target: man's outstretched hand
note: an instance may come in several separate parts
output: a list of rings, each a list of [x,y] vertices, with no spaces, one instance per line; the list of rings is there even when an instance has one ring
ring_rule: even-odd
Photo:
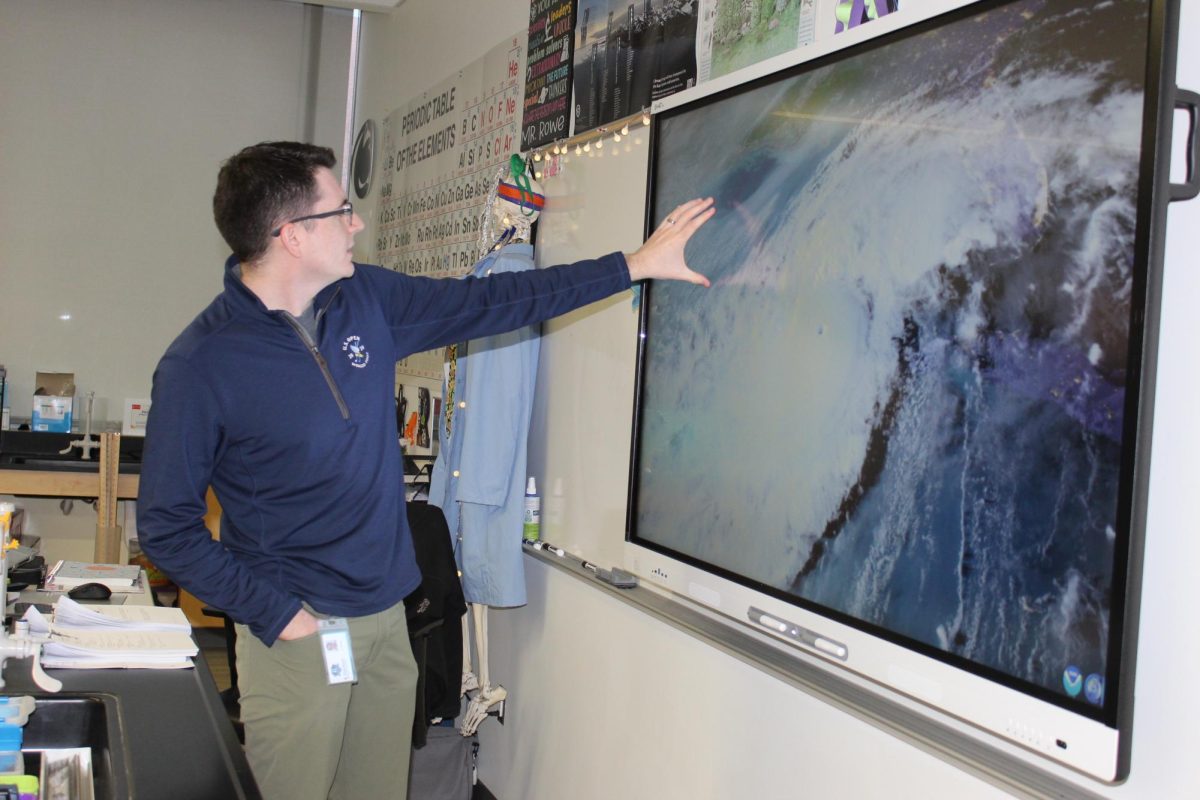
[[[714,202],[712,197],[685,202],[672,211],[638,250],[626,256],[632,282],[650,279],[679,280],[707,287],[711,284],[706,277],[695,272],[688,267],[684,258],[684,249],[688,240],[715,212]]]

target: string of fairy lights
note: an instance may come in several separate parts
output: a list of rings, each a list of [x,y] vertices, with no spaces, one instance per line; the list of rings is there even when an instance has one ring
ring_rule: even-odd
[[[649,126],[651,119],[649,112],[644,110],[635,114],[571,137],[553,143],[549,146],[533,150],[528,159],[532,162],[534,179],[543,180],[543,164],[572,153],[578,157],[594,157],[608,152],[615,156],[622,151],[615,146],[623,141],[627,142],[625,151],[628,152],[628,140],[632,132],[636,132],[639,125],[643,128]],[[612,145],[605,151],[606,142]],[[546,177],[554,177],[552,173]]]

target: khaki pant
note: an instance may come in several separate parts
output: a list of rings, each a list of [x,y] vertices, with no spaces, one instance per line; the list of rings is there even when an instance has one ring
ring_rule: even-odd
[[[237,626],[236,656],[247,759],[265,799],[297,800],[339,798],[402,800],[406,798],[417,671],[409,640],[403,602],[381,613],[348,619],[358,679],[356,684],[327,685],[319,634],[292,641],[278,641],[269,649],[242,625]]]

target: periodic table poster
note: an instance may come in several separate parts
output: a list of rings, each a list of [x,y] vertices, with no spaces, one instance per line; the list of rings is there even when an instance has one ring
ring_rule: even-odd
[[[375,263],[411,275],[446,277],[463,275],[480,257],[479,234],[485,200],[500,165],[519,149],[524,79],[525,31],[521,31],[457,74],[436,84],[385,118],[381,126],[380,183],[375,244]],[[406,375],[441,380],[443,352],[433,351],[411,356],[397,363],[397,377]]]

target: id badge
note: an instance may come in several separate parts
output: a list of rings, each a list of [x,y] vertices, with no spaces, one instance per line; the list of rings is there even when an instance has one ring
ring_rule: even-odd
[[[335,617],[331,618],[319,618],[318,622],[322,653],[324,658],[327,681],[329,685],[345,683],[355,683],[357,678],[348,624],[345,618]]]

